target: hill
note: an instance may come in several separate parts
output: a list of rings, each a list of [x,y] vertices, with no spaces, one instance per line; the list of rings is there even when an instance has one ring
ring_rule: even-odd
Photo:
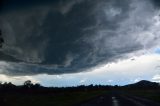
[[[155,89],[160,87],[159,85],[160,85],[159,83],[158,83],[145,80],[141,80],[141,81],[131,84],[125,85],[124,87],[136,89],[135,88],[139,89],[138,88],[148,89],[152,89],[150,88]]]

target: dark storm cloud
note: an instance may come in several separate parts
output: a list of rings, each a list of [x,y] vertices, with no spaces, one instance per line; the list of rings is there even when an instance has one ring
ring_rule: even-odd
[[[151,0],[157,9],[158,8],[160,7],[160,1],[158,0]]]
[[[60,0],[34,0],[30,1],[26,0],[1,0],[0,4],[2,11],[3,11],[7,12],[16,10],[17,12],[18,9],[22,9],[29,8],[40,5],[44,5],[50,3],[56,3]]]
[[[133,53],[149,46],[150,39],[146,40],[144,36],[139,36],[141,32],[143,32],[149,28],[151,23],[148,19],[152,18],[154,9],[153,11],[152,7],[151,2],[144,0],[140,2],[132,0],[124,0],[121,2],[118,0],[63,0],[51,1],[47,0],[41,1],[34,1],[22,0],[13,0],[15,1],[9,0],[2,2],[3,6],[2,11],[0,15],[0,28],[2,31],[5,42],[2,49],[0,50],[1,60],[6,61],[4,66],[0,66],[4,71],[0,72],[4,74],[15,75],[28,75],[45,73],[50,74],[57,74],[77,72],[84,71],[89,68],[91,68],[101,64],[112,62],[125,57],[129,53]],[[143,18],[148,16],[146,20]],[[139,18],[135,18],[136,15]]]

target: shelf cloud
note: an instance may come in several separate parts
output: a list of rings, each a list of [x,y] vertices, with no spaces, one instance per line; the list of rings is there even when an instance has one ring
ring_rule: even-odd
[[[160,39],[160,33],[159,29],[160,25],[160,12],[158,2],[158,0],[150,1],[152,0],[122,0],[124,1],[113,0],[45,0],[31,1],[23,0],[23,2],[20,0],[5,0],[1,2],[0,15],[0,27],[4,41],[3,47],[0,50],[1,69],[0,73],[10,75],[32,75],[45,73],[50,74],[77,73],[98,66],[126,58],[130,56],[130,54],[135,55],[139,52],[146,51],[158,47]]]

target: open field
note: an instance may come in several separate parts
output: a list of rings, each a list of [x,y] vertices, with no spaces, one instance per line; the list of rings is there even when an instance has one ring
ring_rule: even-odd
[[[128,91],[129,94],[132,95],[145,98],[148,99],[158,102],[160,102],[160,90],[131,90],[133,91]]]
[[[160,103],[160,91],[150,90],[130,90],[126,91],[122,90],[90,90],[86,91],[67,91],[55,93],[54,92],[44,93],[25,93],[19,92],[21,93],[15,92],[1,93],[0,100],[1,98],[1,105],[12,106],[98,106],[98,104],[104,106],[108,104],[108,106],[112,106],[113,104],[114,98],[120,104],[124,105],[125,106],[124,104],[130,104],[130,106],[137,106],[134,102],[136,101],[137,103],[146,104],[148,104],[144,106],[159,106],[155,103]],[[151,104],[153,105],[148,105]]]
[[[107,92],[105,91],[101,91],[97,90],[99,91],[90,91],[84,92],[86,91],[70,92],[63,92],[55,94],[54,93],[46,94],[29,94],[23,93],[25,94],[19,93],[7,93],[1,94],[1,103],[2,105],[13,106],[70,106],[81,103],[82,102],[86,101],[103,94]]]

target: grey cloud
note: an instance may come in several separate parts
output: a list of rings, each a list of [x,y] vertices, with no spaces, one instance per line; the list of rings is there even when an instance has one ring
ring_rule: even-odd
[[[43,6],[44,1],[39,4],[33,5],[29,8],[28,6],[22,8],[21,5],[14,3],[20,8],[14,8],[14,6],[10,6],[15,9],[13,11],[8,8],[8,10],[1,13],[0,18],[0,28],[2,31],[5,43],[0,53],[6,56],[0,57],[1,61],[7,61],[6,64],[8,64],[5,68],[5,70],[0,73],[12,75],[28,75],[45,73],[50,74],[56,74],[71,73],[85,71],[90,68],[94,67],[98,65],[104,64],[125,58],[130,53],[134,53],[144,49],[149,49],[157,45],[159,40],[159,32],[157,32],[158,28],[155,24],[154,17],[156,16],[158,17],[157,13],[152,2],[144,0],[139,1],[137,0],[124,0],[123,2],[116,0],[60,0],[62,1],[51,2],[47,1]],[[154,40],[156,36],[157,40]]]
[[[58,4],[57,8],[61,13],[65,15],[66,14],[72,10],[73,6],[82,2],[84,2],[84,0],[71,0],[68,2],[67,0],[65,1],[60,1]]]

